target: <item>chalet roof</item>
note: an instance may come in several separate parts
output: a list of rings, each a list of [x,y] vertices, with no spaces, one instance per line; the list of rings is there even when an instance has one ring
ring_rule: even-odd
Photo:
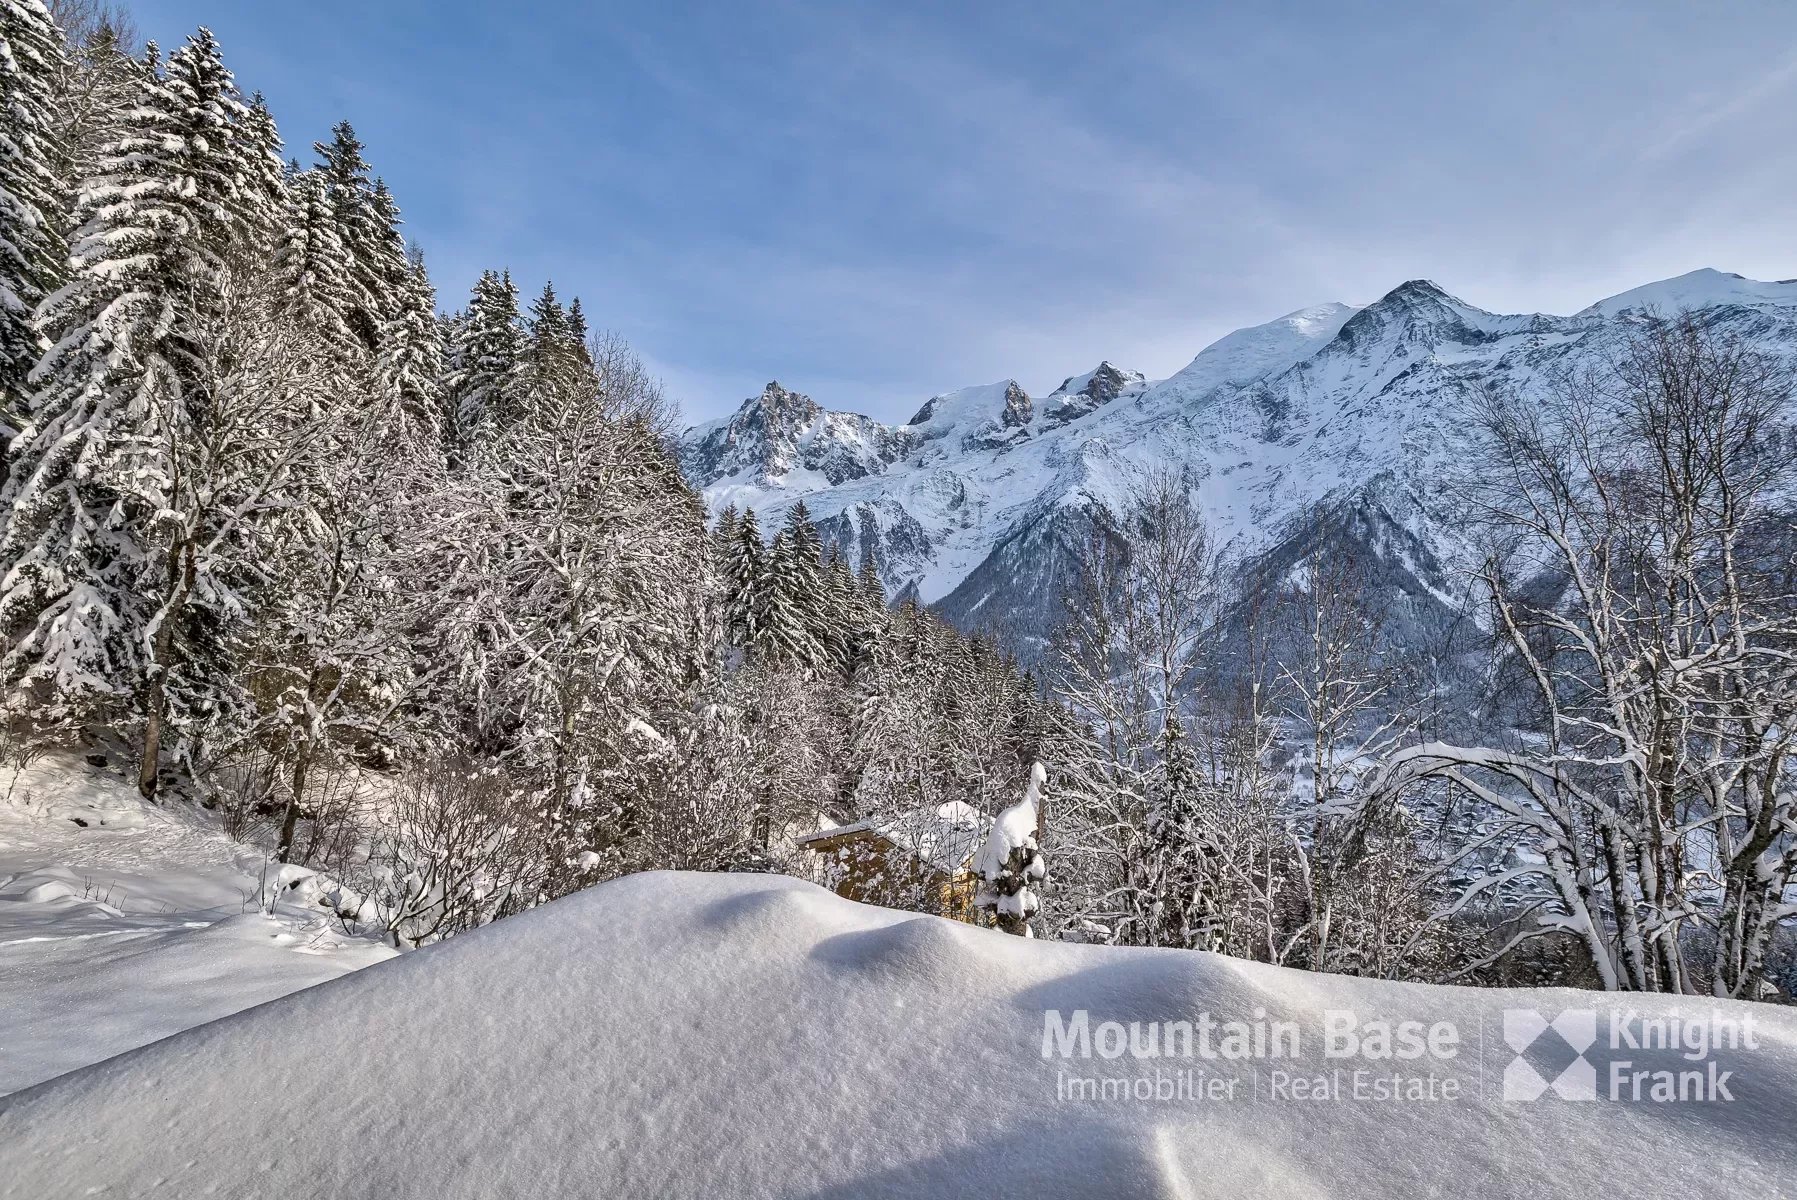
[[[877,837],[914,855],[932,867],[948,872],[963,870],[981,844],[989,819],[972,806],[959,800],[937,806],[925,806],[891,815],[869,818],[820,830],[797,839],[799,844],[812,846],[838,838],[859,835]]]

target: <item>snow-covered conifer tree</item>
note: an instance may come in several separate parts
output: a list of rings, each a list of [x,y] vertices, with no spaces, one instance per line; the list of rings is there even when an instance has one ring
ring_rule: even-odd
[[[1046,876],[1046,867],[1038,845],[1041,791],[1047,777],[1041,762],[1032,762],[1024,795],[994,817],[988,837],[974,860],[975,872],[983,883],[975,899],[976,906],[992,910],[1000,930],[1029,938],[1034,935],[1028,921],[1041,909],[1038,888]]]
[[[54,342],[32,374],[37,388],[10,456],[8,476],[0,497],[6,527],[0,538],[0,628],[7,650],[0,660],[12,705],[47,719],[73,719],[118,704],[132,694],[139,680],[140,634],[151,613],[136,576],[150,555],[144,531],[127,521],[137,447],[156,440],[165,397],[178,391],[178,349],[169,345],[194,281],[186,266],[200,222],[183,197],[180,173],[171,153],[173,106],[158,75],[146,65],[131,75],[138,93],[117,117],[116,138],[104,147],[75,201],[79,227],[72,249],[72,280],[42,304],[38,317]]]
[[[337,227],[338,240],[347,256],[345,275],[351,304],[344,318],[366,353],[378,352],[383,315],[389,308],[389,254],[382,215],[375,211],[369,164],[363,155],[364,148],[347,119],[333,126],[331,141],[314,143],[318,170],[324,175],[327,196]]]
[[[251,115],[224,64],[217,41],[208,29],[200,28],[167,61],[159,96],[168,108],[165,129],[170,138],[161,149],[189,221],[179,240],[182,272],[193,304],[203,304],[216,287],[224,258],[237,248],[255,248],[262,230],[250,228],[247,216],[272,219],[265,204],[253,195],[266,181],[268,146],[248,144],[242,132]]]
[[[528,322],[532,341],[532,354],[539,357],[564,347],[569,340],[571,333],[568,311],[559,303],[552,281],[547,281],[537,299],[532,303]]]
[[[1170,713],[1158,747],[1156,768],[1147,788],[1145,820],[1129,856],[1128,913],[1118,927],[1118,940],[1129,944],[1215,950],[1222,945],[1222,920],[1212,894],[1214,873],[1223,869],[1223,858],[1214,842],[1217,832],[1206,808],[1203,784],[1189,741],[1178,717]]]
[[[398,308],[384,335],[379,367],[383,393],[398,400],[393,419],[405,421],[406,435],[426,445],[440,446],[444,436],[440,390],[444,364],[442,329],[435,312],[436,296],[420,254],[410,254],[405,282],[398,295]]]
[[[55,342],[34,373],[40,384],[0,496],[8,519],[0,554],[10,565],[0,584],[0,624],[8,638],[4,664],[12,705],[54,720],[131,710],[144,721],[140,788],[152,794],[170,721],[183,737],[217,720],[234,688],[246,565],[255,555],[244,530],[281,475],[265,454],[288,426],[267,427],[268,408],[286,397],[270,380],[295,368],[286,360],[274,365],[263,290],[232,264],[254,246],[236,206],[248,175],[235,130],[247,114],[210,33],[200,30],[157,71],[139,71],[140,94],[78,197],[72,280],[42,307]]]
[[[721,578],[732,553],[740,521],[740,516],[734,503],[727,503],[715,520],[712,527],[712,538],[715,562]]]
[[[400,314],[406,291],[413,275],[413,261],[405,238],[400,229],[402,222],[398,205],[384,180],[377,178],[367,196],[367,209],[371,242],[368,262],[358,264],[373,306],[372,313],[377,322],[377,351],[384,351],[397,329],[395,322]]]
[[[877,565],[871,555],[864,555],[857,574],[857,585],[864,604],[882,611],[886,610],[888,599],[884,584],[879,576]]]
[[[298,172],[291,184],[288,214],[275,253],[272,269],[281,313],[316,338],[320,352],[344,370],[350,369],[363,354],[362,344],[348,324],[352,303],[347,254],[342,244],[328,194],[328,181],[321,171]]]
[[[251,96],[246,109],[233,129],[242,172],[235,202],[238,218],[244,228],[244,238],[259,252],[272,252],[285,229],[290,215],[286,169],[282,155],[283,145],[274,120],[261,93]]]
[[[508,273],[484,271],[474,287],[471,300],[456,329],[447,384],[448,400],[459,438],[464,444],[517,420],[524,402],[529,345],[520,317],[517,290]]]
[[[579,353],[590,361],[588,345],[591,335],[580,297],[576,296],[570,302],[567,314],[567,333],[570,343],[579,349]]]
[[[815,667],[834,662],[840,658],[840,634],[832,629],[822,558],[821,540],[803,501],[799,500],[789,509],[783,529],[787,555],[782,586],[796,618],[798,633],[802,635],[794,649],[805,665]]]
[[[746,649],[757,641],[760,635],[758,595],[764,570],[763,562],[766,552],[755,511],[751,508],[745,510],[735,525],[723,583],[726,636],[732,644]]]
[[[756,629],[755,650],[776,662],[813,668],[821,661],[821,651],[812,634],[812,611],[816,603],[817,565],[785,528],[778,532],[762,561],[763,570],[755,588],[754,621]]]
[[[824,566],[820,583],[820,603],[818,626],[814,633],[827,664],[846,674],[859,641],[864,634],[858,611],[859,607],[855,580],[840,554],[832,549]]]
[[[6,115],[6,134],[0,137],[0,427],[0,445],[11,438],[26,416],[29,373],[43,353],[44,344],[36,316],[37,308],[60,280],[66,251],[62,235],[65,181],[57,176],[59,153],[56,144],[57,84],[68,69],[62,39],[41,0],[0,0],[0,111]]]

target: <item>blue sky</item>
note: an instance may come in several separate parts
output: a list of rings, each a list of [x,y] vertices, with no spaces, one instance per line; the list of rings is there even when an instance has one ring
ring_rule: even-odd
[[[1486,309],[1568,312],[1613,292],[1706,265],[1767,279],[1797,276],[1797,6],[1782,2],[1093,4],[1088,3],[540,3],[128,0],[142,33],[171,45],[202,22],[215,30],[243,87],[265,92],[294,154],[348,116],[396,194],[447,305],[457,305],[482,266],[509,266],[529,293],[547,278],[634,344],[694,420],[725,413],[773,377],[830,405],[903,420],[934,392],[1013,376],[1037,395],[1104,358],[1164,377],[1221,334],[1325,299],[1361,303],[1419,275]]]

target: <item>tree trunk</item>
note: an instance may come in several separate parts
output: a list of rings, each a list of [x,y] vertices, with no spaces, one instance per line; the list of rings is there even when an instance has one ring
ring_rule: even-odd
[[[140,763],[137,785],[141,797],[154,801],[158,785],[160,749],[165,702],[165,693],[159,676],[154,676],[150,685],[148,711],[140,754]]]
[[[1645,992],[1655,990],[1649,972],[1634,898],[1628,889],[1627,852],[1620,834],[1613,824],[1605,823],[1599,832],[1610,886],[1612,912],[1617,925],[1618,951],[1629,990]]]
[[[295,837],[298,815],[309,766],[309,741],[302,744],[296,756],[291,779],[291,793],[284,811],[277,849],[277,862],[289,863]]]
[[[140,752],[140,764],[137,784],[139,792],[145,799],[153,801],[158,790],[161,744],[167,717],[167,674],[172,664],[175,627],[193,580],[194,568],[188,543],[182,540],[170,548],[167,569],[167,597],[152,645],[146,701],[146,722]]]

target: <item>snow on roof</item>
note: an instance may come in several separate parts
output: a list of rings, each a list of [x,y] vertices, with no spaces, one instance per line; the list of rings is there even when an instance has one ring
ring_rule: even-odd
[[[971,805],[957,800],[938,806],[925,806],[890,817],[868,819],[822,829],[798,839],[800,844],[807,845],[846,835],[865,833],[877,836],[910,853],[937,869],[951,873],[964,867],[980,845],[987,818]]]
[[[1771,1194],[1797,1174],[1797,1013],[1754,1005],[1760,1049],[1729,1055],[1735,1103],[1503,1102],[1504,1011],[1610,1007],[1596,993],[1405,985],[1287,970],[1202,953],[1033,942],[949,921],[861,905],[782,876],[659,874],[628,877],[98,1064],[0,1102],[0,1193],[24,1198],[135,1194],[155,1181],[167,1196],[379,1196],[386,1200],[472,1200],[477,1197],[1257,1196],[1458,1196],[1496,1185],[1545,1200]],[[1269,1095],[1271,1069],[1221,1059],[1043,1058],[1050,1011],[1068,1023],[1083,1009],[1091,1021],[1290,1022],[1300,1030],[1302,1056],[1282,1063],[1302,1075],[1419,1074],[1415,1061],[1322,1058],[1324,1013],[1455,1025],[1459,1052],[1426,1068],[1467,1083],[1454,1099],[1309,1101]],[[1152,1078],[1239,1079],[1235,1095],[1099,1102],[1056,1098],[1060,1076]],[[1747,1014],[1738,1002],[1631,995],[1621,1011]]]

